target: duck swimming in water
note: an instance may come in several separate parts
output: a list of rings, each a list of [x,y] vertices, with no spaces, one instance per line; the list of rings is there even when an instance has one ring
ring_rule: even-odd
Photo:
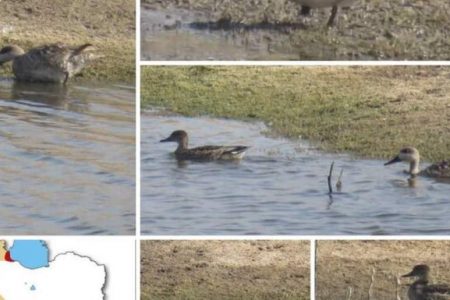
[[[435,285],[429,284],[429,279],[430,267],[424,264],[420,265],[416,265],[411,272],[402,276],[403,277],[416,277],[417,279],[410,286],[408,290],[408,300],[450,300],[450,287],[445,284],[439,284]]]
[[[91,61],[97,57],[89,51],[93,48],[92,44],[86,44],[76,47],[70,47],[61,43],[58,43],[31,49],[27,53],[17,45],[6,46],[0,50],[0,65],[9,61],[13,61],[13,72],[17,81],[40,82],[66,83],[68,79],[79,73]]]
[[[204,146],[193,148],[188,149],[188,136],[186,132],[182,130],[178,130],[173,132],[169,137],[160,141],[161,142],[175,142],[179,144],[175,152],[175,155],[178,160],[202,160],[206,161],[211,160],[239,160],[243,158],[246,151],[249,147],[245,146]]]
[[[301,5],[301,15],[309,15],[312,9],[319,8],[332,7],[331,15],[327,23],[327,27],[331,27],[335,25],[335,19],[338,13],[338,7],[346,7],[351,5],[355,0],[291,0]]]
[[[406,172],[413,176],[419,175],[424,176],[436,178],[450,178],[450,160],[446,160],[433,164],[429,166],[425,169],[421,171],[419,168],[420,156],[419,152],[416,148],[412,147],[407,147],[400,150],[399,154],[389,161],[384,164],[384,166],[399,162],[408,162],[410,165],[409,171]]]

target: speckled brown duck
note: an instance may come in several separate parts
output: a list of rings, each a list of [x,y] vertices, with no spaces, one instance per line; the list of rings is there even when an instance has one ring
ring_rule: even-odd
[[[0,65],[9,61],[13,62],[12,66],[15,77],[17,81],[40,82],[66,83],[68,79],[81,72],[84,67],[92,60],[98,57],[92,53],[93,46],[90,43],[75,47],[71,47],[61,43],[58,43],[34,48],[26,52],[17,45],[10,45],[5,47],[0,50]]]
[[[301,15],[310,15],[311,9],[320,8],[331,7],[332,9],[330,17],[327,23],[327,26],[330,27],[334,26],[336,22],[336,15],[337,17],[339,7],[345,7],[349,6],[357,0],[291,0],[301,5]]]
[[[160,141],[161,142],[175,142],[179,144],[175,152],[175,155],[178,160],[193,160],[200,161],[223,160],[239,160],[243,158],[245,154],[249,147],[245,146],[202,146],[194,148],[188,148],[188,134],[182,130],[178,130],[173,132],[169,137]]]
[[[406,162],[410,164],[410,167],[407,173],[413,176],[419,175],[428,177],[439,178],[450,179],[450,160],[446,160],[433,164],[422,170],[419,169],[420,157],[419,151],[413,147],[405,147],[400,150],[399,154],[389,161],[384,164],[387,165],[393,164],[399,162]]]
[[[421,265],[416,265],[411,272],[402,276],[403,277],[415,277],[416,279],[410,286],[408,290],[408,300],[450,300],[450,286],[446,284],[429,284],[429,280],[430,266],[423,264]]]

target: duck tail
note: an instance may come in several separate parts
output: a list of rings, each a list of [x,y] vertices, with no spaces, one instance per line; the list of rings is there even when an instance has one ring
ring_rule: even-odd
[[[85,43],[87,44],[84,44],[80,46],[73,51],[72,56],[77,56],[87,49],[87,48],[92,47],[94,46],[90,43]]]
[[[230,149],[230,153],[235,154],[243,153],[244,152],[248,150],[250,148],[247,146],[238,146],[234,147],[231,151]]]

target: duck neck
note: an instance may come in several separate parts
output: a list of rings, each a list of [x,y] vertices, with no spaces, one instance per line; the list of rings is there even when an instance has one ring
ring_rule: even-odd
[[[182,139],[178,142],[178,147],[176,151],[178,152],[183,151],[188,149],[188,138],[186,137]]]
[[[17,46],[15,51],[10,51],[2,53],[0,51],[0,65],[1,65],[8,62],[13,60],[18,57],[23,55],[24,53],[24,51],[20,48],[18,47]]]
[[[428,284],[429,280],[429,275],[427,274],[423,274],[419,276],[418,276],[417,280],[414,282],[424,284]]]
[[[410,174],[412,175],[416,175],[420,172],[419,168],[419,164],[420,160],[418,159],[416,159],[410,162]]]

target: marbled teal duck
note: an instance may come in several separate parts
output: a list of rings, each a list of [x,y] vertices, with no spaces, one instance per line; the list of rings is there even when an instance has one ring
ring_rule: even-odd
[[[40,82],[47,82],[66,83],[68,79],[79,73],[90,61],[98,57],[91,52],[93,48],[92,44],[86,44],[75,47],[70,47],[61,43],[47,45],[32,49],[26,52],[17,45],[6,46],[0,50],[0,65],[9,61],[13,61],[13,71],[17,81]]]
[[[399,162],[407,162],[411,165],[407,173],[413,176],[419,175],[424,176],[436,178],[441,178],[450,179],[450,160],[446,160],[433,164],[422,170],[419,169],[420,157],[419,151],[413,147],[407,147],[400,150],[399,154],[389,161],[383,165],[388,165]]]
[[[408,300],[450,300],[450,286],[445,284],[429,284],[429,279],[430,267],[424,264],[420,265],[416,265],[411,272],[402,276],[403,277],[415,277],[417,278],[410,286],[408,290]]]
[[[178,160],[196,160],[200,161],[221,160],[239,160],[243,158],[246,152],[249,147],[245,146],[204,146],[193,148],[188,148],[188,134],[182,130],[178,130],[173,132],[169,137],[160,141],[161,142],[175,142],[179,144],[175,152],[175,155]]]
[[[311,10],[312,9],[319,8],[332,7],[331,14],[326,26],[330,27],[334,26],[336,17],[337,16],[339,7],[347,7],[357,0],[291,0],[301,5],[301,15],[309,15]]]

